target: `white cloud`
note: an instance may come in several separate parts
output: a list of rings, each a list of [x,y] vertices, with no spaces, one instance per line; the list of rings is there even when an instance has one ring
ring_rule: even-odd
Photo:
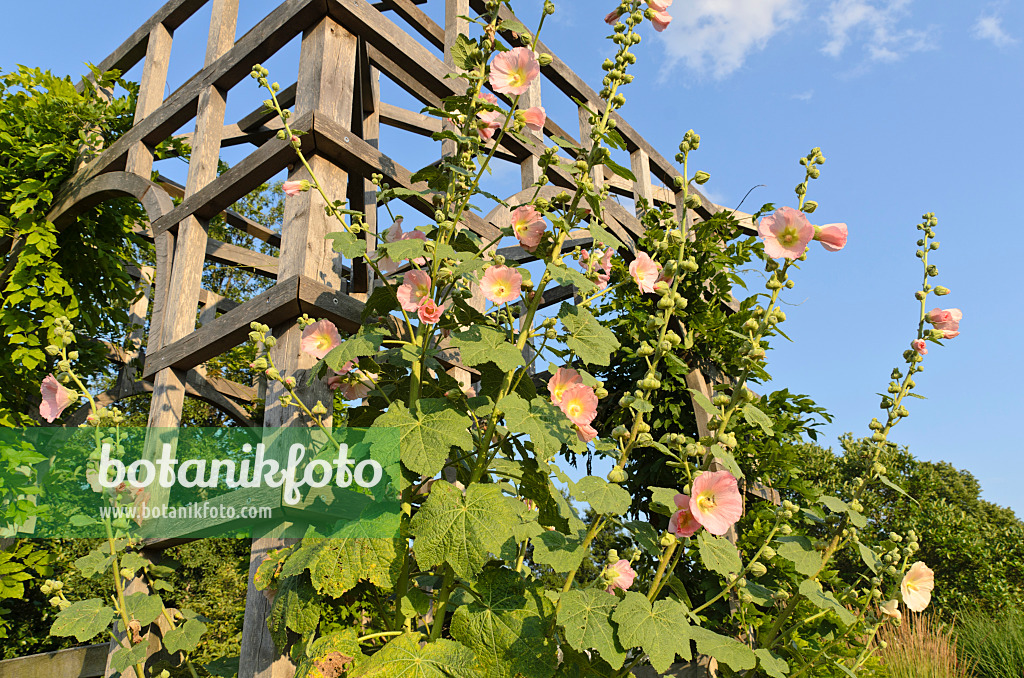
[[[982,14],[977,20],[973,29],[972,34],[975,38],[989,41],[999,48],[1004,48],[1016,43],[1017,41],[1002,29],[1002,18],[995,14]]]
[[[890,62],[898,60],[909,53],[935,48],[935,29],[931,27],[925,30],[901,27],[901,23],[909,14],[910,0],[834,0],[822,18],[826,26],[828,39],[821,51],[828,55],[838,58],[851,44],[862,43],[869,62]]]
[[[697,73],[719,79],[726,77],[741,67],[749,54],[755,50],[761,50],[776,33],[799,17],[803,0],[684,0],[675,3],[670,9],[673,19],[672,23],[660,36],[665,45],[668,56],[667,70],[680,61]]]
[[[798,93],[792,95],[791,98],[800,101],[810,101],[813,97],[815,90],[811,89],[806,91]]]

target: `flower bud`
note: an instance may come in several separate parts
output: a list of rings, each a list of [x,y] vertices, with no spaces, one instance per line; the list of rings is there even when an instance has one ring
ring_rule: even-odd
[[[552,62],[552,55],[545,53],[539,53],[536,58],[540,66],[549,66]]]
[[[624,469],[619,466],[615,466],[608,474],[607,478],[609,482],[617,484],[623,483],[628,479],[628,475]]]
[[[666,532],[661,538],[659,542],[662,548],[668,548],[677,543],[677,539],[675,535],[670,532]]]
[[[280,379],[280,374],[276,367],[272,367],[268,369],[267,368],[266,373],[267,377],[271,380],[276,381]]]
[[[933,293],[937,296],[944,296],[950,294],[950,290],[943,286],[936,286]]]
[[[806,201],[803,206],[802,211],[808,214],[813,213],[817,208],[819,204],[814,201]]]
[[[758,578],[766,574],[767,572],[767,567],[763,563],[759,562],[753,562],[748,566],[748,570],[753,577]]]
[[[315,415],[323,415],[327,413],[327,409],[322,402],[318,400],[315,406],[311,408],[311,412]]]
[[[772,560],[776,554],[775,550],[771,547],[766,545],[761,551],[761,558],[767,561]]]
[[[693,181],[699,185],[705,184],[710,178],[709,173],[703,171],[699,171],[694,174]]]

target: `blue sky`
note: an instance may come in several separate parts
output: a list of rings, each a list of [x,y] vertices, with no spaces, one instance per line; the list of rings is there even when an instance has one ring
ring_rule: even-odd
[[[837,416],[827,431],[831,440],[847,430],[864,436],[888,375],[913,337],[921,273],[915,256],[916,224],[925,211],[939,217],[938,282],[954,290],[942,305],[963,310],[962,336],[932,349],[917,385],[928,400],[908,403],[912,416],[894,430],[893,438],[923,459],[948,461],[973,473],[982,483],[984,498],[1024,514],[1024,446],[1016,429],[1024,399],[1016,377],[1024,368],[1020,349],[1024,315],[1013,307],[1018,291],[1014,199],[1024,182],[1021,113],[1024,99],[1024,8],[1020,3],[905,0],[674,0],[672,26],[661,35],[646,27],[624,116],[669,159],[684,131],[693,127],[703,138],[693,164],[713,175],[706,191],[718,202],[733,207],[755,186],[743,209],[766,203],[794,204],[793,188],[802,178],[797,159],[819,145],[828,159],[809,195],[820,203],[814,222],[848,222],[851,236],[846,250],[831,255],[815,245],[788,298],[786,331],[795,343],[780,343],[768,357],[777,384],[811,396]],[[19,63],[79,74],[85,61],[99,62],[160,6],[157,1],[105,0],[103,9],[70,0],[39,0],[7,6],[0,38],[0,69],[9,70]],[[594,86],[599,82],[601,61],[612,52],[602,18],[614,1],[556,0],[558,10],[541,37]],[[208,8],[175,34],[169,91],[181,83],[202,64]],[[412,169],[434,157],[430,146],[396,131],[382,140],[383,148]],[[242,0],[239,36],[277,4],[272,0]],[[283,82],[294,72],[298,52],[293,42],[268,64]],[[251,94],[231,94],[227,118],[240,118],[263,98],[254,88]],[[575,127],[571,104],[545,99],[549,114],[569,130]],[[494,184],[513,193],[519,171],[497,171]],[[387,83],[381,89],[390,103],[419,108]],[[530,24],[540,8],[539,0],[513,3]],[[45,39],[31,29],[42,15],[49,23]],[[431,0],[425,9],[439,21],[444,3]],[[182,167],[171,162],[160,170],[180,177]]]

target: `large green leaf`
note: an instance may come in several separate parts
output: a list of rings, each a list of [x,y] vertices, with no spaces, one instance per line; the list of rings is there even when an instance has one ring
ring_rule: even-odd
[[[750,403],[745,403],[742,409],[742,413],[747,422],[752,425],[759,426],[766,435],[770,436],[774,436],[774,432],[771,419],[762,411],[754,405]]]
[[[326,238],[333,241],[333,249],[349,259],[354,259],[363,256],[366,252],[366,241],[360,238],[356,234],[346,231],[328,233]]]
[[[532,558],[534,562],[551,567],[557,573],[567,573],[579,567],[588,550],[583,547],[584,530],[580,530],[574,537],[567,537],[559,531],[545,531],[533,540],[533,554]]]
[[[611,330],[600,323],[588,310],[564,302],[560,308],[558,316],[567,330],[566,345],[587,364],[606,366],[610,364],[610,353],[621,346]]]
[[[567,417],[545,397],[539,396],[528,402],[514,393],[502,399],[500,405],[505,413],[505,422],[512,434],[523,433],[529,436],[538,459],[543,460],[549,459],[561,450],[562,445],[571,444],[578,439]]]
[[[376,419],[374,427],[394,427],[400,430],[401,461],[408,469],[431,478],[439,473],[449,455],[450,447],[456,447],[466,451],[473,450],[474,442],[469,431],[473,421],[467,416],[451,408],[447,400],[439,399],[422,399],[416,402],[415,410],[411,411],[401,402],[394,402],[387,412]]]
[[[284,577],[274,598],[273,604],[267,623],[274,641],[279,648],[287,645],[289,629],[302,637],[310,636],[319,626],[323,598],[317,596],[307,575],[303,574],[298,576]]]
[[[756,657],[753,651],[744,644],[732,638],[718,634],[704,628],[695,626],[690,628],[690,633],[697,645],[697,652],[714,657],[718,662],[726,664],[735,671],[742,671],[754,668],[756,664]]]
[[[675,496],[680,492],[675,489],[656,487],[648,487],[652,494],[650,502],[650,509],[663,515],[672,516],[678,509],[675,502]]]
[[[597,285],[589,279],[580,271],[575,269],[569,268],[562,264],[549,264],[548,269],[553,279],[563,285],[571,285],[577,288],[581,294],[588,295],[597,290]]]
[[[83,601],[79,601],[60,611],[51,628],[50,634],[54,636],[73,636],[80,642],[88,641],[108,628],[114,616],[115,612],[112,608],[104,606],[101,599],[89,599]]]
[[[794,535],[792,536],[780,537],[776,540],[782,543],[777,550],[778,555],[792,562],[798,572],[807,576],[814,576],[821,567],[821,554],[816,551],[808,538],[803,536]]]
[[[419,633],[410,633],[395,638],[382,648],[352,673],[353,678],[473,678],[477,675],[473,651],[458,642],[442,639],[428,643],[421,643]]]
[[[813,604],[819,608],[825,610],[833,610],[844,624],[852,624],[856,619],[855,615],[840,603],[830,591],[824,591],[820,583],[813,579],[807,579],[799,586],[799,592],[804,596]]]
[[[681,603],[670,599],[659,600],[653,606],[646,596],[640,593],[627,591],[624,599],[617,607],[611,619],[618,625],[618,637],[622,645],[627,648],[640,647],[648,654],[652,667],[660,673],[667,671],[678,653],[686,660],[691,659],[689,625],[685,608]]]
[[[197,619],[193,618],[186,621],[181,625],[165,634],[163,640],[165,649],[172,654],[183,651],[186,652],[193,652],[198,646],[202,636],[206,630],[206,625],[201,622]]]
[[[433,484],[428,499],[412,519],[410,528],[416,539],[414,546],[417,561],[421,568],[434,567],[447,562],[460,577],[471,580],[477,575],[492,553],[498,554],[503,544],[510,538],[517,519],[508,502],[496,485],[471,484],[463,497],[462,491],[445,481],[439,480]]]
[[[558,622],[565,629],[565,639],[572,648],[578,651],[593,649],[614,668],[621,668],[627,655],[616,636],[611,621],[611,615],[619,600],[613,595],[596,588],[570,590],[561,595],[561,605],[558,616]]]
[[[400,573],[401,561],[399,554],[405,539],[350,538],[307,539],[302,542],[297,551],[286,560],[281,573],[282,577],[296,576],[305,570],[310,571],[311,583],[318,592],[337,598],[356,586],[359,581],[368,581],[381,588],[388,589],[393,587]]]
[[[351,336],[329,352],[325,357],[326,364],[334,371],[339,371],[347,362],[355,360],[363,356],[372,356],[379,352],[382,342],[388,336],[388,332],[382,328],[369,326],[362,326],[357,333]]]
[[[125,597],[125,605],[129,619],[134,619],[140,622],[141,626],[146,626],[153,622],[161,615],[163,608],[163,603],[160,596],[140,592],[129,595]]]
[[[698,535],[698,542],[701,559],[706,568],[725,576],[739,572],[742,566],[742,562],[736,546],[723,537],[713,536],[702,530]]]
[[[451,636],[473,650],[481,669],[479,675],[491,678],[552,678],[557,664],[555,644],[548,639],[545,617],[550,614],[551,603],[535,588],[528,588],[525,580],[519,573],[504,568],[485,570],[475,583],[476,596],[471,604],[457,609],[451,623]]]
[[[630,507],[631,497],[625,489],[602,478],[595,476],[586,476],[576,483],[572,493],[572,497],[590,504],[592,509],[599,514],[606,514],[621,515]]]
[[[126,669],[135,665],[141,663],[145,660],[149,644],[148,639],[146,639],[129,648],[121,647],[111,656],[110,661],[111,668],[117,672],[122,672],[122,676],[136,677],[136,672],[133,670],[126,672]]]
[[[784,678],[789,672],[790,668],[786,660],[773,654],[768,649],[762,648],[754,651],[764,672],[772,678]]]
[[[352,668],[354,663],[363,657],[358,640],[359,633],[351,627],[334,631],[317,639],[309,646],[306,657],[302,657],[294,678],[333,678],[344,675],[344,671]]]
[[[459,349],[461,362],[469,366],[475,366],[488,362],[494,362],[503,372],[509,372],[524,364],[523,355],[508,339],[505,333],[496,328],[482,325],[474,325],[465,331],[452,333],[451,344]]]

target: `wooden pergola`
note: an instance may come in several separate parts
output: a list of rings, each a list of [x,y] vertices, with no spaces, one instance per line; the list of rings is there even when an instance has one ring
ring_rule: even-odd
[[[49,217],[60,229],[85,209],[111,198],[128,196],[141,202],[149,219],[140,232],[156,246],[156,268],[138,272],[145,294],[132,310],[137,323],[149,328],[133,336],[144,360],[137,376],[128,362],[140,353],[113,352],[112,357],[124,364],[121,380],[102,397],[104,403],[151,391],[150,428],[179,427],[185,396],[201,398],[241,424],[269,427],[305,425],[295,410],[279,406],[277,384],[267,387],[264,422],[250,422],[242,405],[257,396],[252,386],[207,376],[203,363],[246,341],[252,321],[269,324],[278,340],[272,355],[283,376],[294,375],[300,384],[313,361],[299,350],[301,314],[331,319],[343,333],[357,331],[363,306],[374,284],[372,272],[359,260],[343,268],[325,235],[336,229],[313,191],[288,199],[281,233],[233,212],[230,206],[285,169],[293,181],[307,178],[289,142],[276,138],[281,122],[260,108],[233,123],[225,120],[226,100],[235,87],[254,88],[248,73],[300,35],[301,53],[295,83],[281,89],[281,105],[293,108],[292,126],[302,132],[302,148],[329,194],[347,198],[351,209],[364,210],[371,232],[378,227],[372,174],[380,174],[390,186],[422,190],[427,186],[412,183],[410,170],[378,150],[381,137],[392,127],[428,137],[441,128],[437,120],[380,100],[380,78],[389,79],[425,106],[438,106],[442,98],[460,93],[449,53],[459,32],[469,32],[465,14],[484,11],[485,0],[445,0],[445,26],[438,25],[419,8],[428,0],[286,0],[241,38],[235,39],[239,0],[170,0],[98,66],[125,72],[143,62],[138,102],[133,129],[80,167]],[[618,196],[674,205],[679,219],[704,220],[722,209],[704,198],[694,210],[686,211],[671,188],[678,170],[620,116],[613,116],[626,145],[636,181],[627,181],[609,171],[595,172],[594,181]],[[253,539],[239,678],[290,677],[294,667],[274,648],[266,623],[270,602],[251,584],[254,571],[269,550],[282,546],[282,538],[271,535]],[[213,5],[203,68],[169,96],[164,95],[174,33],[209,2]],[[564,97],[601,106],[598,94],[542,43],[537,49],[553,56],[520,105],[541,105],[541,98]],[[230,263],[275,281],[267,291],[240,304],[201,288],[206,263]],[[155,147],[194,120],[186,185],[151,180]],[[533,194],[543,142],[532,146],[506,135],[495,157],[520,166],[525,199]],[[277,257],[211,239],[208,221],[223,213],[227,224],[277,249]],[[629,248],[643,230],[637,217],[612,198],[604,203],[610,228]],[[549,117],[542,134],[589,144],[590,115],[580,107],[578,119],[565,128]],[[508,221],[507,211],[500,206],[488,215],[469,214],[462,225],[490,241]],[[216,172],[222,147],[248,144],[250,154],[221,175]],[[574,189],[570,175],[552,165],[541,195]],[[547,306],[574,298],[574,288],[566,285],[544,293]],[[511,245],[497,251],[514,262],[530,261],[530,253]],[[707,378],[697,369],[688,378],[689,385],[711,396]],[[310,386],[302,395],[311,402],[332,400],[322,386]],[[408,207],[433,219],[433,208],[427,201],[408,197]],[[152,557],[181,539],[149,542]],[[589,235],[582,231],[565,246],[589,245]],[[696,407],[701,435],[708,434],[706,414]],[[444,356],[452,370],[460,370],[457,351]],[[391,19],[396,15],[415,31],[407,32]],[[366,247],[373,252],[376,240],[369,234]]]

